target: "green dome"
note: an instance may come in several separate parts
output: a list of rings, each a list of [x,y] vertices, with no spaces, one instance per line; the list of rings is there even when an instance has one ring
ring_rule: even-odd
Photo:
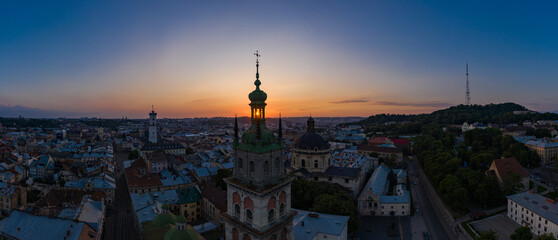
[[[172,213],[170,214],[157,214],[154,218],[152,222],[154,226],[159,227],[164,226],[168,224],[174,224],[175,222],[175,217]]]
[[[198,240],[198,238],[197,234],[193,231],[189,229],[182,231],[175,229],[177,228],[173,228],[168,231],[167,232],[164,237],[164,240]]]
[[[258,80],[256,80],[256,84],[257,88],[249,94],[249,98],[252,103],[263,103],[265,102],[267,98],[267,94],[263,91],[259,89],[259,85],[260,81]]]
[[[186,218],[182,215],[181,215],[177,217],[176,218],[176,223],[185,223],[187,222]]]

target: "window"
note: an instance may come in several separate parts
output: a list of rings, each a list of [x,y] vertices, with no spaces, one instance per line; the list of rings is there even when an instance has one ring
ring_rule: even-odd
[[[246,222],[250,223],[251,225],[252,221],[252,217],[253,219],[252,212],[250,209],[247,209],[246,212]]]
[[[345,183],[349,183],[349,179],[347,178],[345,178]]]
[[[240,215],[240,206],[237,204],[236,203],[234,207],[235,209],[235,217],[239,217]]]
[[[331,181],[332,181],[332,177],[329,177],[328,180]]]
[[[275,209],[270,209],[268,213],[268,223],[269,223],[273,222],[274,218],[275,218],[274,213],[275,215],[274,210]]]
[[[264,176],[267,176],[265,177],[269,176],[269,170],[270,166],[269,161],[265,161],[264,164]]]
[[[255,171],[254,162],[252,161],[250,161],[249,165],[249,169],[250,173],[253,173]]]
[[[279,158],[275,158],[275,166],[276,170],[278,170],[280,166],[280,163]]]
[[[314,168],[318,168],[318,160],[315,160],[314,163]]]
[[[305,161],[303,158],[301,161],[301,167],[305,168]]]
[[[284,215],[285,209],[285,205],[283,202],[280,206],[280,214],[281,216]]]
[[[239,158],[238,160],[238,164],[239,168],[241,168],[242,170],[243,166],[243,162],[242,158]]]

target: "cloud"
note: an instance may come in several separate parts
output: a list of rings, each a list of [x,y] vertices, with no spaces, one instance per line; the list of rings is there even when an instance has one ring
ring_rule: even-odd
[[[375,101],[370,104],[375,105],[379,105],[394,106],[398,106],[419,107],[431,107],[435,108],[448,107],[454,105],[451,103],[438,101],[422,102],[404,102],[384,101]]]
[[[329,103],[336,104],[342,104],[359,103],[364,103],[369,102],[369,100],[362,98],[358,99],[354,99],[342,100],[329,102]]]
[[[0,103],[0,117],[17,117],[21,116],[29,118],[47,118],[70,117],[80,117],[86,115],[82,113],[70,112],[53,110],[49,110],[37,108],[28,107],[20,105],[8,105]]]

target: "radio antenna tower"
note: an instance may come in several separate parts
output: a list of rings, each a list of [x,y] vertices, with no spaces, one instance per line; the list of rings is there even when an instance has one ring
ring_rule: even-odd
[[[471,104],[470,101],[470,96],[469,81],[468,64],[466,64],[466,105],[470,105]]]

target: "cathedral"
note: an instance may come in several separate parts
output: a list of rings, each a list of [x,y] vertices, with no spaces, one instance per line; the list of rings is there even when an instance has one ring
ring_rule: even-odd
[[[255,83],[256,89],[249,94],[251,113],[251,126],[239,137],[237,121],[235,117],[234,144],[234,163],[233,176],[225,179],[227,186],[227,212],[222,215],[225,222],[225,232],[227,240],[289,240],[294,239],[293,230],[293,219],[295,212],[291,210],[291,185],[293,178],[286,176],[283,162],[284,148],[282,136],[281,118],[279,122],[278,136],[266,127],[265,111],[267,94],[260,89],[261,82],[259,78],[259,60],[256,60],[256,78]]]

